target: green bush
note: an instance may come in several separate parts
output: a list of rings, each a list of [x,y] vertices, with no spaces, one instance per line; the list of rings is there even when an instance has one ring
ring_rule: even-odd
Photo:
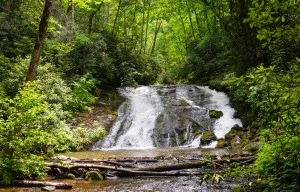
[[[235,77],[231,76],[227,81],[227,85],[232,86],[231,91],[237,88],[238,94],[234,93],[235,98],[239,100],[243,98],[250,104],[252,110],[259,114],[257,121],[260,128],[261,139],[264,143],[258,153],[258,157],[252,169],[262,180],[269,190],[288,191],[299,191],[300,187],[300,182],[298,174],[300,167],[300,157],[299,153],[300,147],[300,114],[299,105],[300,91],[299,87],[300,77],[300,61],[298,58],[294,63],[288,66],[288,70],[281,70],[274,66],[266,67],[261,66],[252,70],[246,75],[239,77]]]
[[[2,150],[0,154],[0,161],[2,165],[0,168],[1,173],[0,182],[4,184],[9,184],[11,180],[18,178],[41,176],[44,172],[44,165],[41,160],[42,157],[51,156],[56,151],[64,151],[68,148],[68,144],[73,141],[66,124],[63,120],[56,116],[56,111],[52,110],[50,105],[46,101],[44,96],[36,87],[35,82],[31,83],[26,83],[16,96],[12,99],[1,99],[1,111],[6,111],[0,115],[0,149]]]
[[[89,148],[92,144],[96,142],[100,139],[106,135],[106,130],[98,123],[100,122],[94,122],[91,127],[83,126],[79,126],[72,129],[72,133],[74,138],[74,142],[71,147],[72,149],[77,151],[80,150],[85,150]]]
[[[72,96],[72,98],[68,105],[68,108],[72,111],[74,112],[79,111],[86,111],[90,109],[89,107],[93,104],[95,103],[96,99],[97,98],[90,93],[94,87],[95,85],[95,79],[94,79],[88,74],[86,74],[79,79],[79,81],[73,83],[73,89],[71,94]]]

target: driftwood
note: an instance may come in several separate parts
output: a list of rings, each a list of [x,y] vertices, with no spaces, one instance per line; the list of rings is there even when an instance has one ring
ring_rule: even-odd
[[[15,180],[14,182],[13,180],[13,185],[21,187],[40,187],[53,186],[57,189],[72,189],[72,185],[65,183],[61,183],[45,181],[38,181],[22,180]]]
[[[48,164],[46,165],[52,168],[66,169],[70,169],[87,168],[89,169],[91,168],[94,169],[107,170],[120,172],[125,173],[126,176],[188,176],[192,174],[195,175],[202,175],[207,173],[209,173],[207,172],[200,173],[202,172],[194,172],[196,173],[190,172],[183,172],[173,171],[176,170],[183,169],[187,169],[187,166],[182,167],[180,168],[173,165],[157,166],[157,168],[153,167],[146,168],[133,168],[131,169],[123,168],[115,166],[97,165],[93,164],[75,164],[67,166],[60,165],[56,164]],[[189,165],[189,168],[196,168],[200,165]],[[224,173],[224,171],[211,171],[213,172],[209,172],[210,173]],[[173,172],[162,172],[168,170]]]
[[[81,169],[97,169],[103,171],[112,171],[111,175],[134,176],[184,176],[193,174],[194,175],[199,175],[214,172],[216,172],[215,169],[219,169],[216,171],[221,174],[224,170],[225,165],[234,162],[238,162],[242,164],[247,164],[255,160],[255,156],[247,156],[245,157],[235,157],[231,158],[210,160],[200,159],[195,162],[182,162],[174,164],[174,161],[169,161],[169,164],[159,165],[154,164],[141,166],[142,165],[136,166],[132,164],[119,163],[116,159],[114,161],[110,160],[93,160],[92,163],[82,163],[84,161],[80,161],[81,163],[72,163],[65,165],[54,163],[45,163],[49,168],[53,170],[58,169],[71,171]],[[187,172],[180,172],[177,170],[194,169],[198,169],[202,168],[200,172],[195,170]],[[136,163],[137,160],[133,159],[134,160],[130,161]],[[141,162],[147,162],[145,158]],[[98,164],[94,163],[98,161]],[[160,161],[154,161],[157,162],[162,162]],[[129,162],[127,158],[127,162]],[[151,162],[151,160],[148,161]]]

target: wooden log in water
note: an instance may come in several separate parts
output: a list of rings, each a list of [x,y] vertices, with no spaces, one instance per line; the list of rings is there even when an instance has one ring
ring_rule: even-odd
[[[207,160],[203,159],[199,160],[196,162],[183,162],[174,164],[156,165],[149,166],[149,164],[146,166],[141,166],[137,167],[132,164],[128,165],[128,164],[116,162],[116,160],[113,161],[109,160],[103,160],[97,164],[91,163],[72,163],[64,165],[55,163],[46,163],[46,165],[53,170],[53,169],[57,168],[63,170],[76,170],[81,168],[88,169],[97,169],[103,171],[112,171],[117,173],[124,173],[120,175],[131,176],[182,176],[189,175],[195,173],[178,172],[178,170],[192,169],[203,168],[207,170],[205,171],[202,170],[203,173],[197,173],[197,175],[202,174],[208,173],[213,169],[217,169],[222,172],[225,171],[222,169],[228,167],[225,165],[234,162],[238,162],[242,164],[248,164],[252,162],[256,159],[254,156],[248,156],[246,157],[238,157],[222,159]],[[211,169],[210,171],[206,168]]]
[[[53,186],[57,189],[72,189],[72,185],[67,183],[50,182],[48,181],[39,181],[23,180],[16,180],[11,183],[15,186],[24,187],[38,187]]]

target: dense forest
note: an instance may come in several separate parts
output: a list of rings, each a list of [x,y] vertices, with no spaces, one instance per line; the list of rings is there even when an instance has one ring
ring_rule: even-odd
[[[0,167],[0,183],[9,185],[13,179],[42,177],[45,173],[43,159],[67,150],[80,150],[82,146],[97,140],[105,134],[104,129],[96,123],[91,131],[85,132],[83,128],[71,126],[70,123],[77,112],[88,110],[93,105],[102,89],[115,87],[160,84],[196,84],[207,85],[228,93],[243,115],[242,119],[248,127],[259,132],[259,138],[263,144],[257,153],[257,160],[249,167],[240,167],[235,170],[246,176],[254,177],[262,190],[275,191],[299,191],[300,187],[300,29],[300,0],[116,0],[0,0]]]

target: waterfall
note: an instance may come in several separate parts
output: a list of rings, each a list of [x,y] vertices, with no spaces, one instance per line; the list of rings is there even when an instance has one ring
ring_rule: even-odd
[[[118,149],[123,148],[150,148],[155,146],[152,139],[153,131],[155,127],[155,121],[157,117],[162,111],[162,105],[156,89],[154,87],[146,86],[135,88],[129,88],[120,89],[120,93],[128,100],[119,108],[118,117],[116,121],[111,129],[111,131],[104,141],[103,140],[102,148],[114,148]],[[124,107],[126,109],[124,112]]]
[[[118,111],[118,117],[107,136],[94,145],[92,149],[144,149],[158,147],[185,146],[188,147],[199,147],[202,133],[206,131],[213,131],[217,138],[222,138],[235,124],[242,126],[241,120],[233,118],[235,111],[229,104],[229,99],[224,93],[209,89],[208,87],[204,87],[192,85],[176,85],[171,86],[142,86],[135,88],[128,87],[119,89],[120,94],[124,96],[126,100],[120,107]],[[210,109],[219,110],[223,112],[223,116],[218,119],[210,119],[208,113]],[[215,147],[217,141],[215,141],[205,147]]]

